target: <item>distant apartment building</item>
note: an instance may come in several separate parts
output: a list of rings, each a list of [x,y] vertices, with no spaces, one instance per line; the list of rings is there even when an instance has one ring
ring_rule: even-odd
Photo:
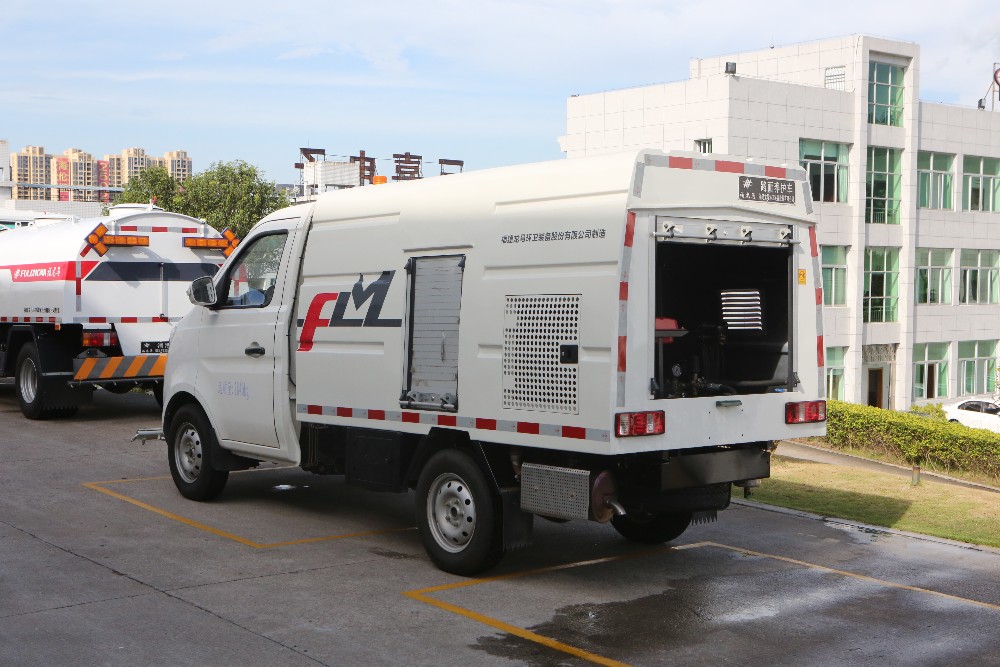
[[[105,155],[103,159],[97,159],[91,154],[76,148],[68,149],[58,156],[47,154],[43,146],[27,146],[24,150],[9,154],[2,164],[10,164],[10,179],[12,183],[11,199],[74,202],[110,202],[115,194],[144,169],[159,165],[180,182],[192,176],[192,161],[185,151],[171,151],[160,157],[148,156],[143,148],[128,148],[115,155]]]
[[[920,101],[920,49],[916,44],[859,35],[760,51],[691,60],[689,80],[570,97],[567,107],[567,132],[559,141],[569,158],[645,147],[727,154],[803,166],[808,174],[817,221],[823,288],[827,395],[832,398],[902,410],[911,404],[995,391],[1000,327],[1000,116],[990,99],[973,108]]]

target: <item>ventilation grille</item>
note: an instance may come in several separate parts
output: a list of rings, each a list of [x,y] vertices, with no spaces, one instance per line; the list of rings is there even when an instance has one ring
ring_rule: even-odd
[[[528,296],[506,296],[503,359],[503,407],[508,408],[572,414],[578,414],[577,387],[578,373],[577,364],[560,364],[560,344],[578,344],[579,295],[532,295]]]
[[[763,331],[763,324],[760,292],[756,290],[730,290],[721,292],[722,317],[729,331]]]

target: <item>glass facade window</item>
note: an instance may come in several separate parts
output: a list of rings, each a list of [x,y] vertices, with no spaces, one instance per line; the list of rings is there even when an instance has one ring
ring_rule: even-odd
[[[916,283],[915,292],[917,304],[950,304],[951,290],[951,249],[935,249],[917,248],[916,253]]]
[[[918,208],[953,210],[952,196],[954,155],[920,151],[918,155]]]
[[[866,222],[876,224],[899,224],[901,185],[901,150],[878,147],[869,147],[866,174]]]
[[[847,258],[848,247],[844,246],[822,246],[821,251],[824,306],[842,306],[846,304]]]
[[[995,212],[1000,211],[1000,159],[969,156],[965,156],[963,160],[963,210]]]
[[[826,395],[828,399],[844,401],[845,397],[844,371],[846,347],[827,347],[825,351],[826,360]]]
[[[960,254],[961,274],[960,279],[959,300],[960,304],[996,304],[1000,295],[1000,283],[998,279],[1000,275],[1000,251],[990,250],[963,249]]]
[[[868,122],[874,124],[897,126],[902,126],[903,100],[903,82],[905,67],[872,61],[869,64],[868,93]]]
[[[863,309],[863,322],[897,322],[899,267],[899,248],[870,247],[865,250],[865,261]]]
[[[948,396],[948,378],[947,363],[949,343],[924,343],[914,345],[913,352],[914,374],[914,399],[930,399]]]
[[[848,183],[848,165],[849,145],[806,139],[801,139],[800,144],[800,161],[806,171],[814,201],[835,202],[843,203],[847,201]]]
[[[960,395],[967,395],[993,393],[996,389],[996,381],[997,361],[996,356],[997,340],[979,340],[958,342]]]

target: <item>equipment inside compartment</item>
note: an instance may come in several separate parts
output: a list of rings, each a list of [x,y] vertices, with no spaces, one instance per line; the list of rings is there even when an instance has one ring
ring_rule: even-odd
[[[650,390],[656,398],[753,394],[789,390],[794,380],[793,370],[789,365],[791,341],[789,326],[792,294],[791,251],[788,247],[771,247],[659,242],[656,249],[655,280],[655,373]]]

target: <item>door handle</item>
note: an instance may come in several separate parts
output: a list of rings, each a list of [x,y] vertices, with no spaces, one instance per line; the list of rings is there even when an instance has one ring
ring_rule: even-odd
[[[245,354],[252,357],[256,358],[265,355],[265,349],[256,342],[252,342],[245,350]]]

